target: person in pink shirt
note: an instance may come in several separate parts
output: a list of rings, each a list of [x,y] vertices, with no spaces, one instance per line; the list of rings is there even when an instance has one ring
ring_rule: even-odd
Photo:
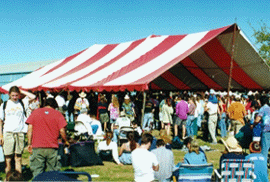
[[[189,111],[188,104],[184,99],[184,95],[181,94],[179,97],[180,101],[177,103],[176,108],[176,116],[177,116],[174,127],[174,133],[175,131],[174,135],[177,136],[178,136],[178,128],[181,124],[182,126],[182,138],[185,138],[186,132],[186,123],[187,115]]]
[[[117,96],[113,94],[112,96],[112,100],[110,104],[109,105],[108,110],[110,113],[110,117],[111,131],[113,131],[113,127],[116,122],[116,121],[119,116],[119,104]]]

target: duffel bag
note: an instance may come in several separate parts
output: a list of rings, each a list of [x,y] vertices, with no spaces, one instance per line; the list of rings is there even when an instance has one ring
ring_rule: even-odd
[[[83,141],[85,142],[80,142],[73,144],[71,144],[69,149],[70,151],[70,163],[72,167],[88,166],[99,165],[103,165],[102,161],[98,155],[96,154],[94,146],[94,141]]]

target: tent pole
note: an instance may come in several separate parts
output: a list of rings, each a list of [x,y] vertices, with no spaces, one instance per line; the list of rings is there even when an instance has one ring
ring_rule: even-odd
[[[146,93],[144,90],[143,95],[143,105],[141,119],[141,128],[143,125],[143,121],[145,108],[146,98]]]
[[[235,49],[235,45],[236,29],[236,22],[234,25],[233,37],[232,44],[232,52],[231,56],[230,69],[229,77],[228,86],[228,90],[227,95],[229,99],[229,94],[231,87],[232,74],[233,66],[234,53]]]
[[[41,91],[38,91],[38,98],[40,107],[42,107],[44,103],[43,104],[42,94],[41,96]]]

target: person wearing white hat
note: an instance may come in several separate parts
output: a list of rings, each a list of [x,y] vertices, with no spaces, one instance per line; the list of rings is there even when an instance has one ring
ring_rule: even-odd
[[[127,95],[125,95],[123,104],[122,105],[122,110],[126,113],[127,117],[131,120],[131,122],[135,119],[136,115],[135,111],[134,107],[135,109],[135,106],[133,102],[131,102],[130,97]]]
[[[208,101],[206,105],[205,106],[205,111],[208,112],[209,115],[208,120],[208,129],[211,136],[212,142],[212,144],[217,144],[216,133],[216,129],[218,117],[217,119],[218,114],[220,114],[220,109],[219,111],[217,96],[216,98],[215,92],[212,88],[210,91],[211,93],[208,99]]]
[[[89,110],[89,102],[86,98],[87,94],[86,93],[82,91],[79,95],[79,99],[78,97],[75,103],[74,108],[75,112],[77,112],[77,114],[80,114],[80,111],[85,108],[88,110]]]
[[[212,94],[216,94],[215,90],[214,89],[210,89],[209,93]]]

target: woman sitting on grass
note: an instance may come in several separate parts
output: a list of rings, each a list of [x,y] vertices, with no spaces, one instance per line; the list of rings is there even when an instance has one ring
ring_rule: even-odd
[[[184,164],[207,164],[207,160],[204,153],[200,151],[199,150],[199,145],[197,141],[196,140],[192,140],[194,141],[191,141],[189,151],[186,155],[185,153],[184,160]]]
[[[120,155],[119,159],[121,163],[126,165],[127,164],[132,164],[131,153],[132,151],[138,147],[139,147],[139,144],[135,141],[135,137],[134,132],[128,132],[127,135],[128,142],[122,144],[119,152],[119,157]]]
[[[116,143],[112,141],[113,135],[114,134],[110,131],[107,131],[105,137],[105,141],[103,141],[98,144],[97,151],[99,153],[99,157],[104,161],[110,161],[114,160],[118,165],[123,165],[119,160],[118,156],[118,152],[117,145]]]

